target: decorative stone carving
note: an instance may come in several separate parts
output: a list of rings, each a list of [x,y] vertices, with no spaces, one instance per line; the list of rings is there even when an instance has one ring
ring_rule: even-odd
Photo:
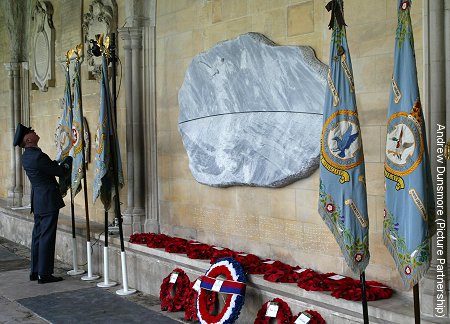
[[[54,68],[55,46],[55,31],[52,20],[53,8],[49,1],[37,1],[33,9],[32,16],[35,26],[32,48],[33,56],[33,64],[32,68],[33,74],[33,84],[41,91],[47,91],[48,86],[54,86]]]
[[[112,32],[116,32],[117,28],[117,5],[115,0],[94,0],[89,6],[89,11],[83,15],[83,26],[85,47],[87,50],[87,64],[89,79],[100,79],[101,63],[101,58],[93,55],[92,50],[92,40],[96,39],[96,35],[101,34],[108,35]],[[116,55],[118,55],[117,51],[118,47],[116,45]]]
[[[189,164],[192,174],[198,182],[219,187],[242,185],[270,187],[281,187],[308,176],[318,167],[319,163],[322,116],[328,67],[316,59],[312,48],[303,46],[277,46],[263,35],[255,33],[248,33],[231,40],[221,42],[209,50],[196,56],[188,67],[183,84],[179,92],[179,130],[189,157]]]

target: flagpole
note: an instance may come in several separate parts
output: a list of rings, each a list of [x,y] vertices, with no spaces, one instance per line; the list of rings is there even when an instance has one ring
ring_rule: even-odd
[[[362,296],[362,301],[363,315],[364,323],[367,324],[369,323],[368,310],[367,300],[366,291],[365,272],[364,270],[360,275],[361,286]]]
[[[84,131],[83,118],[83,112],[81,100],[81,94],[78,99],[81,118],[80,127],[81,134],[78,135],[81,137],[82,170],[83,168],[83,185],[85,213],[86,223],[86,234],[87,254],[87,258],[88,272],[86,276],[81,277],[81,280],[90,281],[98,279],[100,277],[97,275],[92,275],[92,255],[90,237],[90,228],[89,213],[87,191],[87,177],[86,168]],[[76,64],[78,65],[77,67],[79,70],[79,64],[80,56],[77,50]],[[81,76],[78,69],[75,73],[79,73],[78,78],[82,77]],[[82,80],[77,80],[80,82]]]
[[[414,306],[414,310],[415,324],[420,324],[421,321],[420,316],[420,309],[419,290],[419,285],[418,283],[413,286],[413,292]]]
[[[126,257],[124,243],[122,222],[122,218],[120,209],[119,188],[118,172],[117,151],[117,142],[118,138],[117,136],[116,111],[117,107],[116,88],[116,72],[115,33],[111,33],[110,51],[110,55],[112,63],[112,98],[113,106],[111,111],[111,105],[106,105],[110,111],[107,113],[111,121],[112,121],[110,135],[111,136],[110,145],[111,156],[113,164],[114,185],[115,193],[114,201],[115,207],[115,214],[119,221],[118,222],[121,251],[122,281],[123,289],[117,290],[115,294],[122,295],[129,295],[135,293],[136,289],[128,289],[128,283],[126,261]]]
[[[70,188],[71,206],[71,211],[72,229],[72,233],[73,253],[73,270],[67,271],[67,274],[73,276],[77,275],[82,274],[86,271],[79,269],[78,270],[78,265],[77,246],[75,228],[75,221],[74,204],[72,194],[72,188]]]

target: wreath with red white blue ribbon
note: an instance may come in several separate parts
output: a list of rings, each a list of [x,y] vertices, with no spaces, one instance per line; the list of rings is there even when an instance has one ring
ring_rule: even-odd
[[[246,280],[244,271],[240,263],[232,258],[222,258],[210,266],[205,275],[201,277],[200,290],[197,299],[197,315],[200,323],[204,324],[213,323],[227,324],[228,323],[234,323],[237,319],[244,303],[245,290],[246,286]],[[218,311],[218,314],[212,314],[208,309],[208,295],[207,291],[213,291],[214,294],[221,293],[227,294],[222,310]]]

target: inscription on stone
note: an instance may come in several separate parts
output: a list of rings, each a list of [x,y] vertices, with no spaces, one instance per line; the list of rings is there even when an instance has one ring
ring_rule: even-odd
[[[282,187],[304,177],[308,176],[318,167],[327,66],[316,59],[312,48],[303,46],[278,46],[262,35],[255,33],[247,33],[235,39],[222,42],[207,51],[196,56],[188,67],[183,84],[179,92],[179,130],[189,158],[189,167],[196,180],[201,183],[219,187],[242,185],[270,187]]]
[[[39,32],[36,37],[35,48],[36,55],[35,64],[35,70],[37,78],[41,80],[45,78],[49,68],[49,53],[48,48],[49,50],[49,45],[47,35],[43,32]]]

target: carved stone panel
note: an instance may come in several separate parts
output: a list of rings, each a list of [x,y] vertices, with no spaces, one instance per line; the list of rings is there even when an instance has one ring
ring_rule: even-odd
[[[33,75],[33,83],[35,87],[41,91],[47,91],[48,86],[53,86],[54,80],[54,72],[55,40],[55,31],[52,20],[53,8],[49,1],[36,1],[36,4],[33,10],[32,18],[34,22],[34,34],[32,46],[33,58],[33,63],[32,67]]]
[[[179,92],[179,130],[189,158],[189,167],[197,182],[219,187],[242,185],[270,187],[281,187],[310,175],[319,165],[321,127],[326,83],[327,66],[316,59],[312,48],[303,46],[277,46],[263,35],[255,33],[247,33],[235,39],[222,42],[207,51],[196,56],[188,67],[183,84]]]
[[[92,51],[93,44],[92,41],[96,39],[96,35],[101,34],[106,36],[111,34],[111,32],[117,32],[117,5],[115,0],[94,0],[89,6],[89,11],[83,15],[83,24],[84,40],[86,51],[86,57],[89,79],[99,79],[101,67],[101,58],[94,55]],[[116,45],[116,54],[118,48]]]

